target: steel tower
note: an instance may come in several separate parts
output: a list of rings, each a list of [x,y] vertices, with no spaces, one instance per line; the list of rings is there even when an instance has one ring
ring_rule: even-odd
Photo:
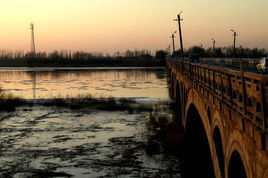
[[[35,46],[34,33],[34,24],[32,23],[30,24],[31,34],[31,51],[34,55],[35,53]]]

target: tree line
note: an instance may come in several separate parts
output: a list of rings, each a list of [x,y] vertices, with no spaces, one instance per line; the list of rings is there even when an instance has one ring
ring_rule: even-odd
[[[77,51],[59,50],[61,51],[56,50],[51,52],[38,52],[34,54],[31,52],[24,53],[24,51],[16,51],[0,50],[0,59],[22,59],[26,58],[47,59],[84,59],[84,60],[96,58],[116,58],[114,57],[121,58],[149,58],[153,58],[153,55],[151,51],[143,49],[144,50],[127,50],[124,52],[120,52],[118,51],[111,55],[109,53],[97,52],[91,52]]]
[[[169,52],[165,50],[158,50],[153,54],[151,51],[143,49],[144,50],[127,50],[124,52],[118,52],[120,51],[115,52],[111,55],[107,53],[97,52],[72,51],[64,50],[49,52],[38,52],[34,54],[30,52],[26,53],[23,51],[14,51],[0,50],[0,59],[23,59],[27,58],[44,59],[80,59],[87,60],[101,58],[143,58],[150,59],[154,57],[161,59],[165,57]],[[209,48],[206,49],[200,46],[193,46],[187,49],[184,49],[184,57],[189,57],[191,54],[195,54],[201,57],[230,58],[228,57],[249,58],[260,58],[268,55],[268,51],[263,48],[247,48],[240,46],[234,50],[234,48],[230,46],[228,47],[216,47],[215,49]],[[179,49],[170,55],[175,56],[180,56],[181,52]]]
[[[32,53],[15,52],[0,50],[0,66],[3,67],[121,67],[119,66],[126,67],[132,66],[135,67],[151,67],[164,66],[165,64],[164,59],[156,59],[152,53],[148,50],[127,50],[124,52],[114,52],[113,56],[99,52],[93,52],[95,53],[79,51],[74,52],[65,50],[49,52],[38,52],[34,54]]]

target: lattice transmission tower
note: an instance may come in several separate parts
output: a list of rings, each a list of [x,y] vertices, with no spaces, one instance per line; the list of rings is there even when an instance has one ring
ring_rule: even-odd
[[[35,53],[35,46],[34,33],[34,24],[32,23],[30,24],[31,34],[31,51],[34,55]]]

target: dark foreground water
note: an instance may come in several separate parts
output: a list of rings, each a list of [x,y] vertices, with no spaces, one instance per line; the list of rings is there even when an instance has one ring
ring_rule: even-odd
[[[150,157],[144,150],[143,145],[148,138],[149,132],[146,127],[146,123],[148,119],[148,113],[144,112],[136,112],[132,113],[120,111],[113,111],[113,112],[93,110],[71,110],[64,108],[37,106],[32,107],[28,106],[24,106],[11,113],[1,113],[0,122],[0,177],[87,177],[180,177],[181,164],[180,159],[163,152]]]

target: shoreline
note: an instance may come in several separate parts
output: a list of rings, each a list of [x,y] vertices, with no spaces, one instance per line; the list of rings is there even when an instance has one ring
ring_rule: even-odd
[[[115,59],[105,58],[83,59],[31,59],[23,58],[21,59],[0,59],[0,67],[54,67],[165,67],[165,60],[163,60],[155,58],[121,58]]]
[[[137,67],[133,66],[125,67],[113,67],[115,66],[107,67],[1,67],[0,65],[0,71],[10,71],[14,70],[23,71],[52,71],[69,70],[129,70],[127,69],[133,70],[137,69],[138,70],[154,70],[165,69],[165,67],[164,66],[146,67]]]

